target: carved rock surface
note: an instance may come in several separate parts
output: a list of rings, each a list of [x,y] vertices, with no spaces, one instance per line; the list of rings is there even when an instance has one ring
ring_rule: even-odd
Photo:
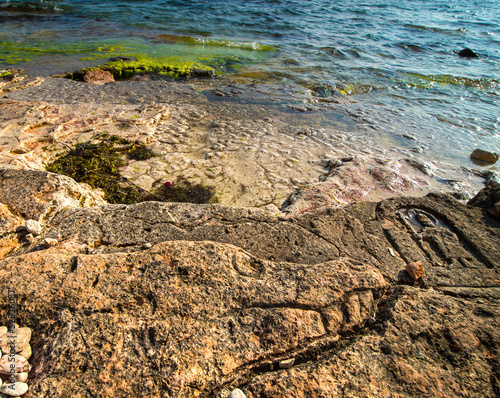
[[[225,397],[238,387],[248,398],[305,397],[497,397],[500,393],[500,223],[490,212],[496,190],[485,191],[466,207],[449,196],[433,194],[423,198],[394,198],[377,203],[361,202],[341,208],[324,208],[295,217],[279,217],[264,209],[234,208],[217,205],[174,204],[151,202],[126,205],[79,206],[75,201],[55,201],[48,190],[41,196],[33,183],[22,191],[23,203],[33,203],[40,215],[46,214],[41,238],[21,244],[0,261],[0,319],[8,319],[8,288],[14,287],[17,297],[17,323],[32,329],[29,386],[26,398],[35,397]],[[421,261],[426,275],[417,281],[407,278],[406,265]],[[43,239],[58,239],[56,246],[45,247]],[[54,177],[40,173],[41,182]],[[9,210],[20,205],[13,198]]]

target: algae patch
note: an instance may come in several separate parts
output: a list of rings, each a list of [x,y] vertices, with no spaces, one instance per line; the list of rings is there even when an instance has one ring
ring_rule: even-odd
[[[164,185],[152,193],[143,189],[121,176],[120,168],[126,165],[126,159],[143,160],[156,156],[151,150],[144,145],[136,142],[132,142],[114,135],[103,134],[94,136],[90,141],[77,144],[68,152],[46,166],[47,171],[69,176],[79,182],[85,183],[94,188],[101,188],[104,192],[106,202],[117,204],[130,204],[143,201],[185,202],[200,203],[214,203],[215,189],[199,184],[193,184],[181,177],[173,184],[168,187]]]

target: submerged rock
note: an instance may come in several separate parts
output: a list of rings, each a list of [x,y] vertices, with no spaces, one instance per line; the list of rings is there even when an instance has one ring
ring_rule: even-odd
[[[487,151],[480,149],[475,149],[471,154],[470,156],[472,161],[477,164],[480,165],[490,165],[494,164],[498,161],[499,157],[499,154],[492,152]]]
[[[460,57],[469,58],[479,58],[478,54],[477,54],[472,50],[470,48],[466,48],[457,52],[457,53]]]

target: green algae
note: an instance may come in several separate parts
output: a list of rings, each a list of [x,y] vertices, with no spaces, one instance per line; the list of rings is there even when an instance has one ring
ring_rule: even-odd
[[[440,87],[444,87],[449,85],[485,89],[500,86],[500,80],[483,78],[475,79],[464,77],[449,75],[427,75],[415,73],[406,73],[404,78],[399,80],[399,82],[406,84],[413,88],[422,89],[428,89],[436,86]]]
[[[121,176],[120,169],[126,165],[125,158],[137,160],[145,160],[157,155],[144,145],[130,141],[117,136],[104,133],[93,137],[89,141],[77,144],[68,152],[59,157],[46,166],[46,170],[52,172],[69,176],[79,182],[85,183],[94,188],[102,189],[107,202],[117,204],[130,204],[145,201],[183,202],[198,203],[216,203],[215,188],[199,184],[193,184],[182,176],[173,184],[163,185],[153,193],[144,190]]]
[[[87,41],[55,42],[42,40],[26,42],[0,41],[0,62],[8,64],[36,61],[37,57],[57,54],[61,56],[77,56],[79,60],[98,63],[102,60],[109,60],[98,68],[110,71],[118,79],[127,79],[137,74],[152,73],[174,78],[182,78],[194,76],[207,77],[213,77],[221,75],[227,71],[236,71],[244,65],[261,62],[277,49],[273,47],[254,42],[239,42],[222,39],[211,39],[177,36],[171,39],[147,41],[139,39],[124,39],[119,42],[114,39],[104,39],[100,41]],[[134,59],[129,62],[113,59],[118,57]]]
[[[215,39],[200,37],[185,36],[168,34],[161,34],[156,37],[159,41],[174,44],[182,43],[187,44],[196,45],[211,46],[233,48],[257,51],[268,51],[273,52],[277,51],[277,47],[256,42],[250,42],[221,39]]]
[[[207,65],[193,61],[187,61],[177,56],[157,58],[146,55],[135,55],[136,60],[127,62],[121,60],[109,62],[97,68],[108,71],[118,80],[126,79],[138,74],[142,74],[153,73],[165,76],[177,78],[182,77],[188,77],[194,74],[205,74],[208,76],[214,76],[220,73],[213,68]]]

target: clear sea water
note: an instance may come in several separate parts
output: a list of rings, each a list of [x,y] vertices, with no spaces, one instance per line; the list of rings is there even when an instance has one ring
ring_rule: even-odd
[[[419,153],[424,157],[470,166],[469,153],[477,147],[500,152],[500,0],[230,0],[102,0],[18,1],[0,1],[0,67],[18,66],[47,74],[114,55],[134,55],[140,53],[153,57],[185,60],[215,68],[225,82],[289,84],[298,83],[313,89],[318,97],[338,96],[351,102],[352,111],[366,128],[389,136],[389,143]],[[456,53],[467,46],[480,56],[473,59],[459,57]]]

